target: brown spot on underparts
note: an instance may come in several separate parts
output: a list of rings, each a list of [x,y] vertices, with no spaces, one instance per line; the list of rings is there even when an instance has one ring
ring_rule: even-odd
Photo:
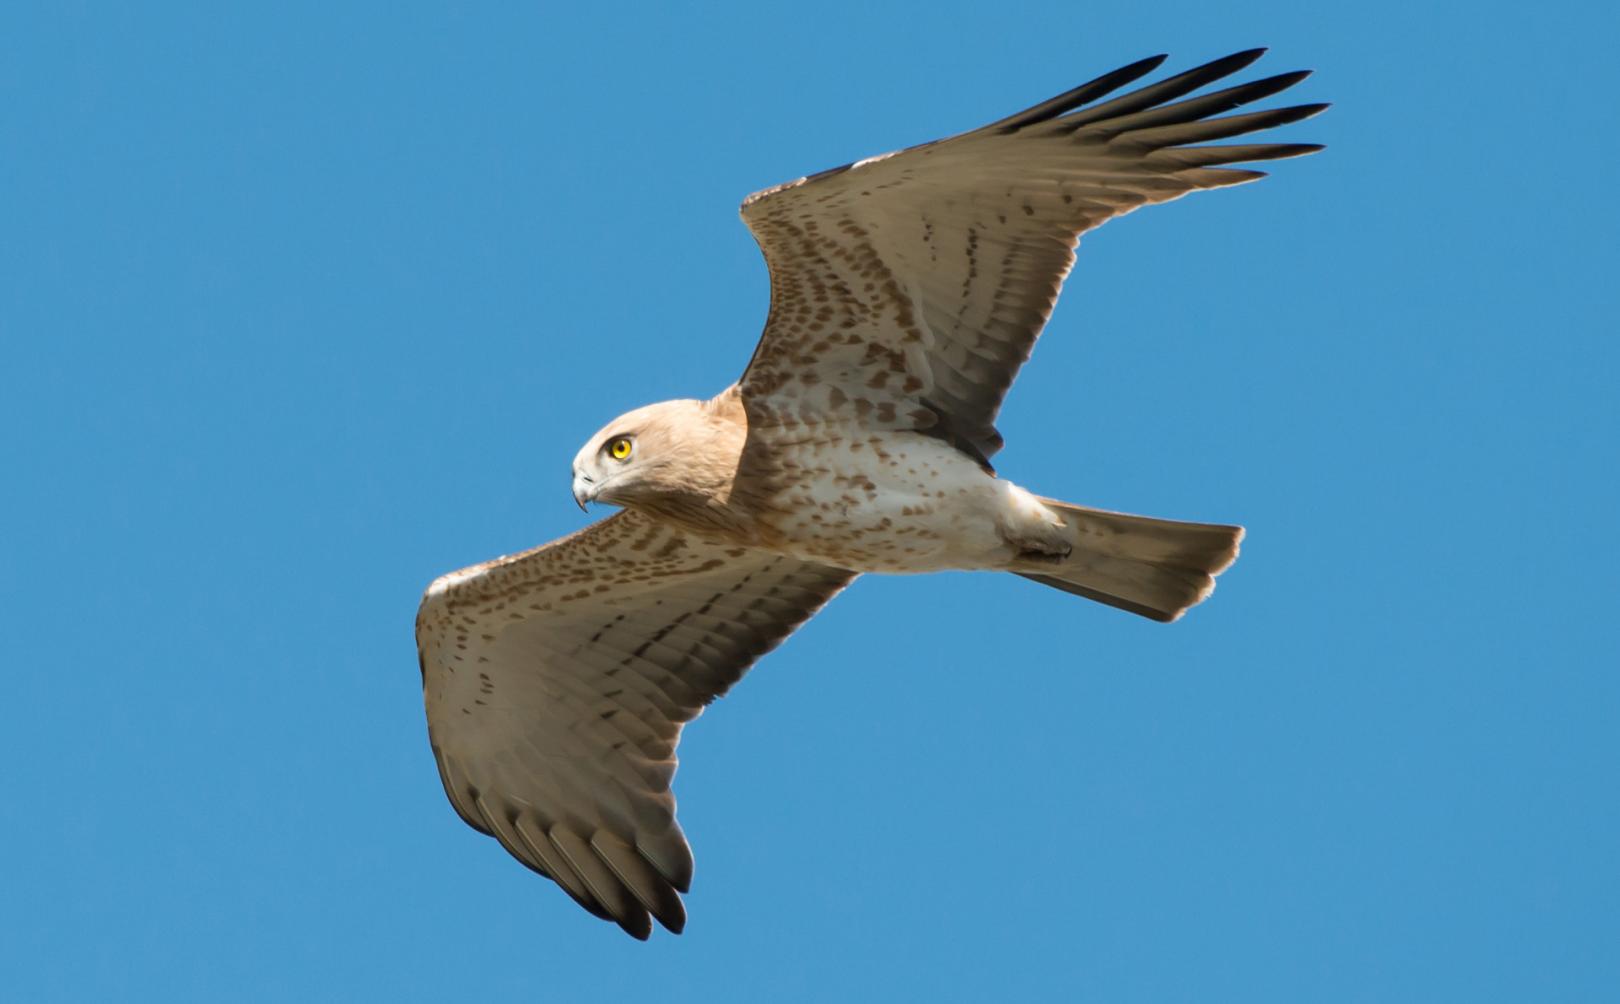
[[[892,357],[899,354],[882,343],[873,342],[868,345],[861,359],[861,365],[870,365],[887,356]]]
[[[655,525],[648,530],[642,537],[636,540],[631,543],[631,549],[635,551],[643,551],[653,543],[660,535],[663,531],[663,528]]]

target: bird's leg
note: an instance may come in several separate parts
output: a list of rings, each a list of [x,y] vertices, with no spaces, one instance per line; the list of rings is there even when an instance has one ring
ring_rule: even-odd
[[[1016,550],[1018,560],[1057,564],[1062,562],[1072,553],[1073,545],[1068,527],[1062,518],[1041,503],[1039,499],[1018,486],[1004,482],[997,524],[1003,539]]]

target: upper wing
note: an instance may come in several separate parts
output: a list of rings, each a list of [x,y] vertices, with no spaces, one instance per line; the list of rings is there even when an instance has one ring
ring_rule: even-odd
[[[556,881],[585,908],[643,939],[651,932],[649,914],[677,933],[686,919],[679,895],[689,887],[693,862],[670,794],[680,728],[851,580],[855,573],[752,550],[706,543],[627,510],[549,545],[441,577],[428,589],[417,618],[417,633],[430,738],[447,794],[464,821],[495,838],[523,863]]]
[[[1163,55],[1132,64],[1014,116],[959,136],[848,165],[752,195],[741,212],[766,257],[772,286],[769,320],[740,386],[756,423],[857,410],[866,425],[931,430],[985,459],[1002,444],[993,424],[1007,390],[1051,312],[1080,234],[1120,214],[1197,190],[1253,181],[1263,172],[1215,166],[1296,156],[1321,149],[1311,144],[1190,145],[1233,137],[1306,118],[1327,107],[1316,104],[1208,118],[1286,89],[1309,71],[1283,74],[1180,101],[1175,100],[1251,64],[1264,49],[1235,54],[1100,104],[1086,105],[1157,68]]]

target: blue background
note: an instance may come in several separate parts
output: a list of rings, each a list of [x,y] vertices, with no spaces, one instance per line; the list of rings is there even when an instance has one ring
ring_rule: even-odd
[[[1616,488],[1615,15],[1607,5],[1175,3],[1151,5],[822,3],[784,7],[292,4],[226,13],[217,5],[10,5],[0,17],[0,606],[5,633],[0,974],[11,999],[584,999],[643,992],[657,999],[1598,1000],[1620,986]],[[1153,51],[1182,68],[1256,43],[1274,50],[1247,78],[1307,66],[1320,72],[1289,95],[1336,108],[1278,137],[1330,145],[1261,183],[1137,213],[1088,237],[1058,313],[1003,415],[1002,473],[1046,494],[1128,511],[1247,524],[1245,552],[1210,603],[1169,629],[1017,580],[983,575],[861,580],[686,733],[677,794],[699,863],[687,935],[638,944],[589,917],[455,818],[427,750],[411,624],[420,591],[437,574],[576,529],[567,463],[601,422],[642,402],[716,393],[740,372],[766,313],[766,273],[734,209],[750,191],[862,156],[974,127]]]

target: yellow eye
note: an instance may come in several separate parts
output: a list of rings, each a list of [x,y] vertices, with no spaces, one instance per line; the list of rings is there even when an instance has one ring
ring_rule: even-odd
[[[628,438],[621,437],[612,441],[607,448],[608,453],[614,460],[625,461],[630,457],[632,450],[632,444]]]

